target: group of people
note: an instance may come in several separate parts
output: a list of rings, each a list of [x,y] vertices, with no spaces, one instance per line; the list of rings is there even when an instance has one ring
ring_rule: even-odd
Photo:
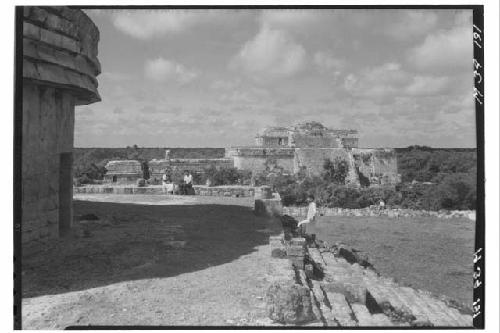
[[[162,189],[164,194],[174,194],[178,189],[179,194],[184,195],[190,195],[194,194],[193,183],[193,177],[191,173],[186,169],[184,172],[183,182],[177,185],[173,182],[170,173],[166,169],[162,179]]]

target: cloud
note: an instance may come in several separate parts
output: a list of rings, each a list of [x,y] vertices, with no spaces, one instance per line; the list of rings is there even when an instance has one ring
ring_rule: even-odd
[[[168,34],[174,34],[179,33],[194,26],[211,20],[215,13],[212,11],[206,11],[182,10],[176,9],[174,10],[144,10],[122,11],[113,13],[112,18],[113,25],[119,30],[126,34],[139,39],[147,39]]]
[[[160,114],[179,113],[182,109],[182,108],[178,106],[170,106],[166,107],[164,106],[160,108],[150,105],[146,105],[140,109],[140,113],[143,114]]]
[[[299,44],[295,43],[285,31],[262,27],[258,34],[251,40],[247,41],[233,60],[231,67],[241,69],[248,75],[256,79],[264,79],[283,78],[290,77],[304,69],[306,62],[306,50]]]
[[[419,97],[426,96],[439,96],[444,94],[453,93],[455,87],[449,77],[443,76],[421,75],[405,71],[399,63],[387,63],[382,65],[366,69],[357,74],[352,73],[346,76],[344,83],[344,88],[353,96],[373,98],[379,101],[384,100],[394,100],[395,98],[407,96]]]
[[[383,25],[382,32],[385,34],[398,40],[405,41],[412,38],[423,36],[436,28],[439,21],[439,18],[436,11],[422,10],[396,10],[397,16],[395,15],[395,19],[389,21],[387,25]]]
[[[276,28],[292,29],[297,27],[302,28],[307,25],[316,24],[322,13],[318,10],[294,10],[290,9],[288,10],[264,10],[259,18],[260,23],[264,26],[268,26]]]
[[[145,76],[150,79],[159,82],[169,82],[173,81],[181,85],[189,83],[197,77],[198,73],[193,70],[187,68],[181,64],[160,57],[153,60],[147,60],[145,66]]]
[[[115,107],[113,110],[113,114],[121,114],[123,113],[123,109],[120,107]]]
[[[450,81],[448,77],[443,77],[423,76],[419,75],[414,77],[409,85],[404,88],[404,92],[408,95],[417,96],[431,95],[435,95],[443,92],[449,87]]]
[[[315,53],[313,59],[315,64],[318,66],[320,70],[325,70],[329,72],[338,73],[345,67],[345,61],[334,57],[331,53],[323,52],[320,51]]]
[[[473,47],[472,36],[472,26],[458,27],[448,30],[441,30],[427,36],[422,44],[412,49],[409,54],[407,61],[417,69],[423,71],[445,73],[462,72],[468,69],[472,70]]]

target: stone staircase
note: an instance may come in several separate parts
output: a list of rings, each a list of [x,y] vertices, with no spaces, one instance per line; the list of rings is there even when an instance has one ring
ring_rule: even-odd
[[[305,325],[308,326],[347,327],[387,327],[400,326],[423,327],[472,327],[473,323],[472,316],[464,313],[442,300],[427,292],[400,285],[390,278],[382,277],[370,267],[366,268],[356,263],[350,263],[330,248],[317,246],[316,242],[307,242],[302,238],[293,238],[287,242],[283,237],[281,245],[276,235],[271,241],[274,266],[277,261],[288,262],[289,266],[295,273],[295,282],[309,288],[313,306],[313,311],[316,321]],[[298,249],[298,244],[304,244],[302,254]],[[279,259],[275,257],[288,258],[288,260]]]

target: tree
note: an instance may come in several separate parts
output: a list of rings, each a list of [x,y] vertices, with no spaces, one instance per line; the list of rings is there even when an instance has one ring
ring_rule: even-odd
[[[347,161],[338,157],[334,159],[336,160],[325,159],[323,166],[324,171],[323,172],[323,179],[328,182],[340,185],[344,185],[349,170],[349,166]]]

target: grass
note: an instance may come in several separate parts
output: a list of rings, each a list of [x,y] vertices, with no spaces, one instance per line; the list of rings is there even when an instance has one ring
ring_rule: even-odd
[[[465,219],[411,218],[390,219],[381,217],[321,217],[308,227],[308,232],[315,233],[319,239],[333,243],[340,242],[367,253],[369,260],[382,275],[394,278],[403,284],[449,297],[470,307],[473,296],[472,280],[475,222]]]

